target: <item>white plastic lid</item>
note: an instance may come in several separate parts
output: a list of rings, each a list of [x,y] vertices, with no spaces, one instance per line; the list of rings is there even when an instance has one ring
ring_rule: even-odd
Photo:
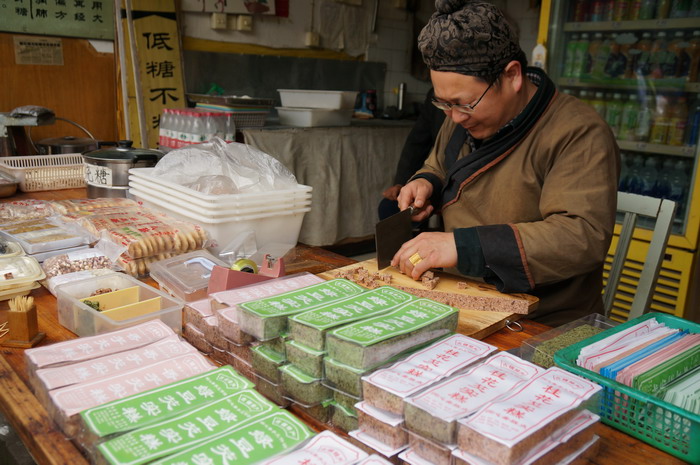
[[[31,257],[23,256],[17,256],[8,258],[0,258],[0,290],[5,290],[43,279],[45,275],[37,260]]]
[[[150,276],[161,285],[165,287],[175,295],[183,300],[187,300],[187,296],[207,287],[213,266],[217,265],[227,267],[225,263],[204,250],[198,250],[153,263],[150,267]]]
[[[25,255],[25,252],[21,246],[18,242],[14,242],[8,241],[10,242],[5,242],[6,248],[6,253],[0,254],[0,258],[7,258]]]

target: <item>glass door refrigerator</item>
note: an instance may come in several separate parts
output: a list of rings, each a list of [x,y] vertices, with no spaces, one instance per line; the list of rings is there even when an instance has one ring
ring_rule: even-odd
[[[650,309],[698,320],[698,273],[700,217],[700,188],[698,184],[698,134],[700,118],[700,1],[682,0],[623,1],[563,0],[543,0],[539,42],[546,43],[548,51],[547,71],[561,92],[569,93],[593,106],[612,128],[621,150],[622,164],[619,190],[674,200],[678,205],[672,231]],[[651,237],[650,225],[638,222],[611,317],[621,321],[626,320]],[[608,259],[608,267],[617,243],[618,224]]]

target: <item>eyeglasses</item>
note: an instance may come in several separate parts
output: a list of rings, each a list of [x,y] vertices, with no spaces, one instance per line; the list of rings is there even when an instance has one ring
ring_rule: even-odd
[[[475,110],[475,108],[482,99],[493,85],[495,81],[492,81],[486,89],[474,104],[454,104],[436,99],[434,96],[432,99],[432,104],[439,109],[445,111],[450,111],[454,109],[461,113],[468,114],[472,114]]]

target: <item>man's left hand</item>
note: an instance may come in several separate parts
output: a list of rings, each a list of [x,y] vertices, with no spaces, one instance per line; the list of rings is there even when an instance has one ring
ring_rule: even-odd
[[[458,261],[457,250],[453,233],[439,232],[426,232],[420,234],[415,238],[403,244],[391,261],[391,265],[399,268],[401,272],[411,277],[415,280],[419,280],[422,274],[431,268],[444,268],[456,266]]]

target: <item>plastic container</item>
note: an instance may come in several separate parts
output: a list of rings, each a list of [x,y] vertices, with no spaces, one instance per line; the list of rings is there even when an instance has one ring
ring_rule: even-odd
[[[203,226],[210,235],[211,241],[208,249],[215,255],[224,247],[238,234],[253,230],[256,234],[256,240],[258,244],[276,243],[296,244],[298,239],[305,213],[310,211],[310,207],[270,213],[237,217],[236,216],[215,218],[210,216],[192,213],[181,208],[177,205],[160,200],[139,190],[130,189],[130,194],[146,207],[165,212],[174,218],[197,223]]]
[[[286,357],[282,354],[271,349],[263,345],[258,345],[250,349],[252,358],[251,363],[254,372],[272,383],[279,384],[281,376],[280,373],[280,368],[287,363]]]
[[[276,107],[279,117],[280,124],[286,126],[308,127],[329,126],[346,126],[350,125],[353,109],[332,110],[317,108],[304,108]]]
[[[323,378],[324,376],[323,360],[325,352],[314,350],[294,340],[285,341],[286,351],[286,355],[290,363],[292,363],[306,373],[317,378]]]
[[[524,341],[520,349],[520,357],[528,361],[535,363],[540,366],[547,368],[554,365],[554,353],[560,349],[587,338],[605,330],[617,326],[618,323],[599,314],[591,314],[577,320],[545,332]]]
[[[21,256],[25,255],[24,251],[19,243],[12,241],[4,241],[5,247],[5,253],[0,254],[0,258],[7,258]]]
[[[695,414],[657,398],[578,366],[576,360],[581,350],[586,346],[624,330],[639,323],[653,318],[669,327],[687,330],[694,333],[700,333],[700,325],[696,323],[671,315],[653,312],[634,319],[557,352],[554,357],[555,363],[566,370],[604,386],[598,404],[588,407],[601,417],[602,422],[650,444],[655,447],[690,463],[700,463],[700,443],[697,439],[700,435],[700,415]]]
[[[286,89],[277,89],[280,94],[281,103],[283,107],[311,108],[337,110],[340,109],[353,109],[358,91],[338,91],[316,90]]]
[[[227,267],[224,262],[205,251],[198,250],[150,264],[150,276],[159,284],[161,289],[186,302],[193,302],[207,297],[207,289],[213,266],[217,265]]]
[[[30,284],[3,290],[0,290],[0,301],[4,300],[8,300],[20,296],[25,296],[29,294],[32,290],[37,288],[41,286],[38,282],[34,282]]]
[[[354,408],[348,408],[336,402],[333,402],[330,422],[332,426],[347,433],[347,432],[358,429],[358,421],[357,414]]]
[[[281,385],[272,382],[259,375],[255,375],[253,381],[257,391],[278,405],[283,408],[287,407],[292,404],[292,401],[285,396],[285,392]]]
[[[29,192],[64,189],[85,187],[83,157],[79,152],[75,154],[41,155],[33,156],[0,157],[0,170],[10,174],[18,181],[20,191]]]
[[[177,333],[181,333],[183,302],[173,298],[165,293],[150,286],[130,276],[119,273],[115,273],[88,279],[62,284],[56,288],[59,323],[79,336],[90,336],[128,327],[154,319],[160,319]],[[137,300],[139,304],[150,300],[155,310],[145,309],[129,309],[128,313],[134,316],[118,320],[87,305],[79,300],[91,296],[97,291],[103,289],[120,290],[137,287]]]
[[[297,402],[307,406],[314,406],[332,398],[331,390],[322,384],[322,379],[312,377],[302,371],[293,365],[288,364],[280,367],[279,369],[281,376],[281,384],[287,395]]]
[[[23,288],[28,286],[37,281],[44,279],[45,275],[37,260],[31,257],[23,256],[16,256],[7,258],[0,258],[0,291]]]
[[[36,253],[29,255],[34,258],[41,263],[50,258],[58,255],[90,249],[89,244],[85,244],[79,246],[67,248],[68,249],[59,249]]]

